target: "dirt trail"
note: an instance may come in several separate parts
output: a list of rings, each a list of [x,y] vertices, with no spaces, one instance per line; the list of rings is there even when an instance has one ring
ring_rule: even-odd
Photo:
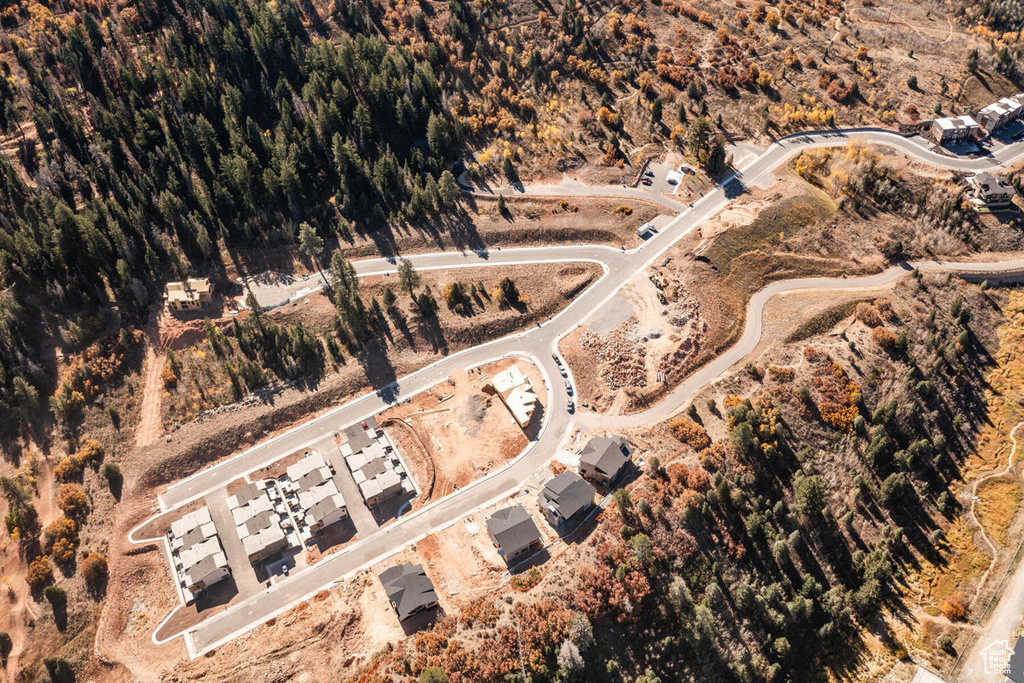
[[[10,617],[9,634],[12,640],[12,649],[7,659],[7,666],[2,680],[14,683],[18,678],[17,674],[20,670],[20,657],[26,648],[28,633],[27,622],[36,620],[39,615],[32,610],[32,601],[27,585],[21,580],[19,588],[12,585],[11,589],[15,596],[10,605]]]
[[[26,567],[22,562],[20,556],[11,545],[8,553],[0,558],[0,584],[5,590],[8,603],[8,618],[6,628],[0,618],[0,630],[6,630],[12,639],[12,650],[8,657],[6,669],[0,669],[0,681],[8,681],[12,683],[20,679],[17,673],[20,669],[20,658],[27,648],[29,633],[28,625],[39,618],[38,609],[25,580]],[[39,454],[36,461],[37,472],[36,479],[38,498],[35,504],[40,527],[45,527],[55,519],[57,515],[53,492],[54,480],[50,461]],[[30,444],[29,450],[38,454],[34,444]]]
[[[901,16],[895,13],[890,10],[886,20],[884,20],[884,25],[894,21],[898,21],[912,30],[923,40],[929,41],[934,44],[944,44],[952,38],[954,31],[954,27],[952,22],[948,17],[946,18],[949,29],[948,33],[945,38],[939,40],[925,35],[914,25]],[[864,16],[863,19],[872,23],[883,23],[882,19],[876,17]],[[865,7],[856,7],[850,9],[850,14],[854,14],[858,10],[865,10],[870,9]],[[925,31],[938,31],[925,26]]]
[[[1001,593],[997,595],[996,607],[987,623],[970,642],[969,647],[954,666],[954,671],[961,659],[964,663],[959,675],[955,680],[966,681],[982,680],[989,676],[987,671],[982,671],[982,658],[975,656],[978,648],[985,648],[996,640],[1011,639],[1020,622],[1021,606],[1024,601],[1024,565],[1019,565],[1012,576],[1004,577],[1006,584]],[[973,494],[970,509],[971,517],[978,526],[983,539],[993,552],[993,559],[980,581],[978,595],[985,584],[998,559],[998,548],[986,532],[975,514],[976,494],[979,485],[987,480],[1012,474],[1015,453],[1019,444],[1016,434],[1024,422],[1019,422],[1010,432],[1012,446],[1005,469],[990,473],[977,479],[971,489]]]
[[[163,358],[159,353],[160,349],[158,328],[158,321],[151,320],[146,330],[149,341],[146,351],[145,364],[145,376],[139,424],[136,431],[136,447],[141,448],[155,441],[162,430],[161,416],[162,383],[161,374],[163,367]]]
[[[984,586],[990,573],[995,566],[999,556],[999,548],[987,533],[977,516],[975,510],[978,499],[977,492],[979,485],[987,480],[1005,476],[1013,472],[1013,462],[1018,444],[1016,433],[1020,427],[1024,425],[1023,421],[1014,426],[1010,433],[1012,445],[1006,468],[1000,471],[994,472],[978,478],[974,483],[971,490],[972,494],[970,508],[971,517],[978,527],[982,536],[992,553],[992,561],[980,580],[979,587]],[[1024,573],[1021,572],[1019,580],[1024,580]],[[976,595],[980,595],[980,590]]]

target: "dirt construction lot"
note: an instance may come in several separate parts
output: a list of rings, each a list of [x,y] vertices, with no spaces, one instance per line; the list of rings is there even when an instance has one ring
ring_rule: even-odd
[[[378,417],[382,424],[387,424],[409,462],[422,493],[415,505],[420,506],[466,485],[515,458],[528,444],[528,433],[540,424],[547,397],[541,373],[534,365],[520,358],[509,358],[451,375],[448,381],[416,396],[409,402],[387,410]],[[525,433],[516,423],[500,397],[488,392],[494,374],[512,366],[517,365],[532,382],[539,404]]]

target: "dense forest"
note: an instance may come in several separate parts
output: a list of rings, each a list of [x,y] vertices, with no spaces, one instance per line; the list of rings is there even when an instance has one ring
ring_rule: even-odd
[[[514,164],[535,153],[578,157],[583,143],[596,145],[605,165],[624,164],[636,135],[683,145],[703,163],[722,168],[725,154],[713,143],[708,102],[712,91],[764,108],[764,130],[770,129],[774,76],[767,71],[779,35],[798,39],[842,16],[842,4],[829,0],[788,3],[741,2],[717,18],[687,2],[666,1],[657,9],[635,1],[590,6],[569,0],[556,7],[448,0],[447,4],[335,1],[330,3],[142,0],[117,8],[104,2],[22,3],[4,8],[0,90],[0,210],[0,289],[14,288],[1,306],[5,332],[38,327],[37,306],[63,315],[115,306],[130,320],[143,320],[167,279],[201,268],[214,271],[239,248],[295,244],[304,220],[323,240],[429,220],[454,208],[455,179],[444,169],[480,148],[472,169],[515,177]],[[0,345],[0,406],[5,426],[53,390],[24,344],[36,331],[4,335]],[[987,2],[977,7],[955,7],[958,20],[990,35],[999,70],[1014,76],[1023,19],[1015,2]],[[825,50],[819,64],[810,54],[800,64],[791,44],[782,59],[787,67],[821,69],[822,100],[855,104],[857,79],[877,80],[874,64]],[[785,111],[782,125],[836,120],[832,108],[806,105]],[[580,100],[568,131],[541,115]],[[866,102],[883,116],[896,100],[885,85]],[[652,24],[652,12],[675,23],[674,40]],[[640,133],[625,120],[646,120]],[[837,75],[842,64],[853,76]]]
[[[152,3],[142,3],[102,21],[85,11],[79,21],[59,21],[46,15],[31,44],[13,35],[8,41],[23,83],[4,62],[2,130],[17,143],[18,158],[0,157],[3,211],[0,235],[0,287],[18,287],[3,300],[3,371],[0,375],[0,403],[16,409],[30,410],[43,383],[26,352],[20,298],[37,294],[58,310],[72,311],[116,304],[126,312],[143,315],[166,276],[217,258],[219,245],[292,243],[300,220],[309,219],[326,236],[348,231],[347,220],[400,220],[412,208],[423,211],[441,205],[436,181],[451,153],[455,132],[444,114],[439,83],[433,65],[374,37],[358,35],[337,41],[311,40],[294,3]],[[361,23],[358,10],[350,22]]]

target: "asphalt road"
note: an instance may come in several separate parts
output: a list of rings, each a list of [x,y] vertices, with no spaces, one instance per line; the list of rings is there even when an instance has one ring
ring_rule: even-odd
[[[1024,157],[1024,143],[1008,146],[984,159],[957,159],[934,152],[918,142],[886,131],[860,129],[803,134],[780,140],[721,185],[690,206],[679,206],[682,212],[642,246],[629,252],[598,246],[552,247],[409,256],[418,269],[555,261],[592,260],[604,264],[606,274],[553,319],[542,326],[452,355],[373,394],[366,395],[168,488],[159,498],[164,510],[192,500],[276,458],[300,448],[437,383],[453,371],[514,353],[532,356],[545,375],[549,399],[543,428],[527,452],[508,466],[391,525],[194,627],[185,637],[191,656],[198,656],[256,626],[316,592],[483,507],[517,488],[554,454],[575,419],[566,409],[567,395],[552,356],[559,339],[584,322],[634,276],[638,274],[699,223],[719,211],[747,185],[762,179],[791,155],[808,148],[843,145],[851,138],[899,149],[920,160],[948,168],[969,171],[991,170]],[[752,350],[760,336],[764,304],[775,294],[801,289],[873,287],[893,281],[907,270],[895,267],[879,274],[855,279],[808,279],[778,282],[753,295],[743,336],[736,346],[690,378],[664,401],[647,412],[625,417],[579,416],[575,420],[611,428],[633,426],[655,421],[678,410],[698,389],[712,381]],[[632,196],[625,188],[593,188],[566,183],[548,188],[527,188],[525,194]],[[924,270],[999,270],[1024,269],[1024,260],[990,264],[920,263]],[[355,262],[359,275],[395,271],[395,264],[385,258]]]

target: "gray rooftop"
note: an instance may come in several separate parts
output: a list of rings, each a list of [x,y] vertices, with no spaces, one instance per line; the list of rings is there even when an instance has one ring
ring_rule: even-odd
[[[244,523],[249,535],[252,535],[257,533],[262,530],[271,526],[271,520],[273,513],[269,511],[262,511]]]
[[[217,562],[214,555],[208,555],[191,567],[185,571],[189,585],[193,585],[206,577],[218,568]]]
[[[1012,653],[1009,659],[1008,665],[1004,673],[1007,679],[1016,683],[1024,683],[1024,637],[1019,635],[1012,649]]]
[[[378,457],[371,460],[361,467],[360,471],[367,480],[372,479],[377,476],[384,473],[390,469],[387,464],[384,458]]]
[[[602,436],[591,439],[582,450],[580,456],[581,464],[586,463],[607,476],[614,477],[628,461],[633,450],[624,438],[618,436],[610,438]]]
[[[992,174],[986,172],[982,172],[975,175],[975,182],[986,192],[1000,191],[1005,192],[1014,192],[1013,187],[1001,178]]]
[[[523,506],[514,506],[496,511],[486,522],[487,528],[502,549],[515,550],[529,545],[541,539],[541,535],[533,519]]]
[[[264,490],[256,483],[249,483],[234,494],[236,498],[238,506],[244,506],[254,499],[264,494]]]
[[[407,563],[386,569],[379,575],[389,598],[396,606],[400,620],[404,620],[420,608],[437,602],[437,596],[432,583],[425,573],[422,566]]]
[[[353,453],[357,453],[373,443],[373,439],[368,436],[361,424],[353,424],[343,430],[346,437],[346,441],[350,446]]]
[[[322,467],[309,472],[301,477],[299,479],[297,483],[298,489],[301,492],[308,490],[325,482],[328,478],[323,475]]]
[[[307,513],[307,518],[311,518],[315,524],[322,521],[331,514],[340,509],[340,507],[335,501],[335,496],[328,496],[312,506]]]
[[[568,519],[591,504],[596,493],[594,487],[576,474],[569,471],[565,471],[548,481],[545,485],[540,495],[542,504],[548,503],[556,509],[562,518]]]
[[[182,537],[182,545],[181,550],[186,550],[191,547],[206,540],[206,537],[199,526],[195,528],[190,530]]]

